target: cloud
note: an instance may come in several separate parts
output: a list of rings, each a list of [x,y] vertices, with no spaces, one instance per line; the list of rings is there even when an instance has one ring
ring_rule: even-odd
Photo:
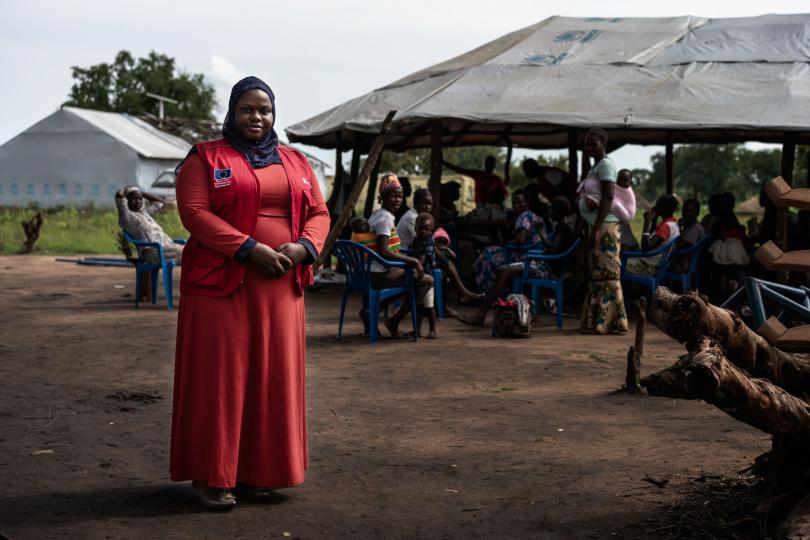
[[[238,81],[245,77],[245,76],[236,66],[223,56],[214,53],[210,58],[210,67],[206,74],[209,79],[213,83],[217,93],[218,108],[218,113],[223,114],[226,110],[231,88]]]

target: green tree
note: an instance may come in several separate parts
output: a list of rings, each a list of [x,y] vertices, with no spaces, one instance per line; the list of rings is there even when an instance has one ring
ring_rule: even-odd
[[[710,144],[678,145],[674,150],[673,159],[675,192],[683,197],[696,198],[705,202],[713,193],[732,192],[740,202],[759,193],[764,183],[780,173],[781,151],[768,149],[752,150],[741,144],[714,145]],[[643,169],[634,171],[634,175],[639,191],[643,196],[652,201],[665,191],[665,153],[655,153],[651,159],[652,168],[645,173]]]
[[[215,91],[212,85],[206,82],[202,74],[188,73],[178,69],[173,58],[151,51],[146,57],[136,59],[127,51],[121,50],[112,63],[103,63],[84,68],[76,66],[72,67],[73,84],[66,105],[108,111],[129,113],[135,115],[158,114],[158,102],[147,96],[147,92],[161,95],[179,101],[177,105],[165,103],[166,116],[205,120],[213,120],[213,109],[215,105]]]

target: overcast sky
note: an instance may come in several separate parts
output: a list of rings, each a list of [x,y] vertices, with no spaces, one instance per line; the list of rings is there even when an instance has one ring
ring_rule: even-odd
[[[253,74],[269,82],[277,97],[277,131],[283,135],[283,128],[420,69],[462,53],[502,35],[552,16],[679,16],[730,17],[807,11],[807,1],[779,0],[773,2],[682,0],[678,2],[569,0],[563,3],[513,0],[481,1],[412,0],[403,3],[390,0],[306,0],[295,2],[240,0],[229,3],[185,0],[87,1],[0,0],[3,28],[0,38],[0,112],[0,144],[57,109],[67,98],[72,81],[70,67],[113,61],[116,53],[125,48],[138,58],[153,50],[174,57],[182,70],[201,72],[216,86],[220,104],[226,104],[231,85],[244,75]],[[612,155],[624,167],[646,167],[656,147],[624,147]],[[332,152],[316,151],[317,155],[331,160]]]

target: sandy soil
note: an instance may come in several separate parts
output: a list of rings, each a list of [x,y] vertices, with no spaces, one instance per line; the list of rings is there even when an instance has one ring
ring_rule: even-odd
[[[733,475],[769,446],[769,438],[703,403],[612,394],[624,380],[625,354],[632,337],[580,336],[574,319],[566,319],[566,331],[556,331],[550,318],[542,316],[531,340],[495,340],[485,330],[466,327],[451,319],[440,323],[437,341],[366,343],[351,307],[345,342],[335,342],[339,290],[332,286],[307,296],[309,346],[308,387],[311,465],[306,482],[300,488],[284,490],[274,505],[242,504],[229,514],[213,514],[196,507],[185,485],[168,480],[168,454],[176,312],[166,311],[165,305],[132,307],[133,272],[127,269],[82,267],[45,257],[0,257],[0,530],[7,538],[345,538],[642,538],[662,536],[647,524],[685,494],[674,487],[700,475]],[[684,350],[657,330],[648,331],[644,371],[665,367]],[[643,480],[647,476],[671,480],[664,488]]]

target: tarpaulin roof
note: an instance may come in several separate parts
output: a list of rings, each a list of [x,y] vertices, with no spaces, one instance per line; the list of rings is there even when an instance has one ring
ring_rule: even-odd
[[[396,110],[400,129],[387,146],[397,149],[429,146],[431,127],[440,125],[443,146],[505,144],[536,148],[566,147],[569,129],[583,130],[596,126],[608,129],[613,143],[661,144],[669,140],[676,142],[782,141],[785,132],[792,132],[797,142],[810,142],[810,14],[717,19],[688,16],[668,18],[573,18],[556,16],[504,36],[460,56],[424,69],[285,129],[290,141],[334,149],[340,133],[340,147],[367,149],[389,111]]]

